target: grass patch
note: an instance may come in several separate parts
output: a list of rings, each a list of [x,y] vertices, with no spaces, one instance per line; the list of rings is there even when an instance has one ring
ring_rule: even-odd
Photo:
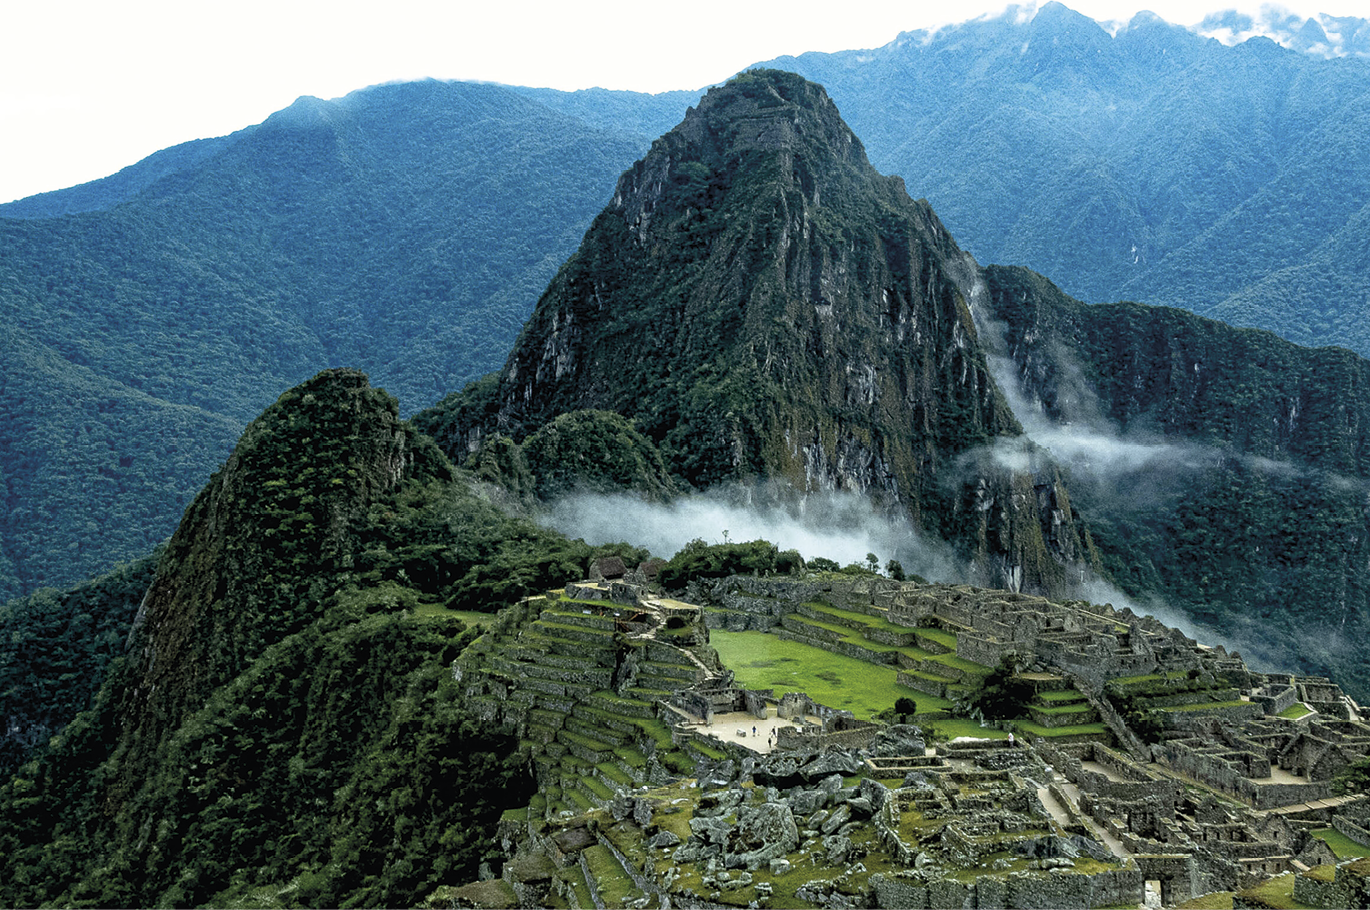
[[[1278,713],[1277,716],[1288,719],[1298,719],[1313,713],[1315,713],[1304,704],[1298,702]]]
[[[728,757],[726,752],[722,750],[709,745],[700,739],[694,739],[688,743],[687,748],[716,761],[720,761],[724,760]]]
[[[597,844],[586,848],[583,852],[592,876],[605,905],[611,907],[621,907],[630,899],[638,896],[639,892],[619,862],[607,848],[602,845]]]
[[[916,629],[916,631],[919,637],[933,641],[947,648],[954,653],[957,647],[957,642],[956,635],[941,629],[929,627]]]
[[[712,630],[709,638],[724,665],[733,670],[739,685],[754,689],[774,689],[777,695],[787,692],[805,692],[816,701],[833,708],[851,710],[856,717],[866,719],[892,708],[896,699],[905,696],[914,698],[921,707],[928,696],[896,683],[896,668],[890,665],[878,665],[760,632],[728,632]]]
[[[1309,906],[1293,900],[1292,894],[1295,878],[1294,873],[1286,873],[1239,892],[1243,900],[1279,910],[1300,910]]]
[[[1195,703],[1173,706],[1164,706],[1155,708],[1155,710],[1170,713],[1178,713],[1198,711],[1209,709],[1220,709],[1245,706],[1252,703],[1238,700],[1236,701],[1214,702]]]
[[[1311,834],[1324,840],[1339,859],[1370,856],[1370,849],[1352,840],[1333,828],[1314,829]]]
[[[855,622],[869,629],[905,634],[911,634],[917,631],[914,627],[905,626],[892,623],[884,617],[847,610],[822,603],[810,603],[806,605],[849,622]]]
[[[1112,735],[1107,725],[1101,722],[1088,724],[1053,727],[1045,727],[1028,720],[1014,720],[1014,725],[1022,731],[1046,738],[1073,736],[1092,736],[1105,741],[1110,740]]]
[[[949,667],[953,667],[967,674],[986,676],[993,670],[989,667],[953,654],[934,655],[928,659],[932,662],[939,663]]]
[[[1216,892],[1194,898],[1178,905],[1179,910],[1232,910],[1235,892]]]
[[[1060,705],[1042,706],[1035,706],[1035,710],[1047,715],[1056,716],[1071,714],[1089,714],[1094,709],[1086,702],[1080,701]]]
[[[915,716],[930,712],[948,712],[953,708],[950,700],[918,691],[913,697],[917,707],[917,712]]]
[[[634,748],[626,746],[614,748],[614,754],[631,767],[635,769],[644,769],[647,765],[647,761],[645,756],[638,750]]]
[[[928,726],[947,739],[954,739],[960,737],[968,737],[984,739],[1007,739],[1009,732],[996,729],[983,727],[976,721],[970,718],[953,717],[948,719],[932,721]]]

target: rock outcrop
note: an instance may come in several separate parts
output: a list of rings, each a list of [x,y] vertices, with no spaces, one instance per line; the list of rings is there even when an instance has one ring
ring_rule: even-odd
[[[978,265],[956,244],[926,202],[910,199],[900,178],[880,176],[822,88],[789,73],[753,70],[712,91],[620,179],[612,200],[544,294],[496,382],[484,382],[423,421],[452,455],[463,458],[496,432],[521,440],[565,413],[596,408],[627,416],[660,449],[673,475],[697,488],[731,480],[780,479],[800,492],[842,490],[861,493],[957,544],[975,561],[986,584],[1055,588],[1065,579],[1064,567],[1090,562],[1092,551],[1055,470],[1045,462],[1034,472],[1009,473],[984,454],[995,440],[1018,435],[1020,428],[990,373],[969,304],[982,282]]]

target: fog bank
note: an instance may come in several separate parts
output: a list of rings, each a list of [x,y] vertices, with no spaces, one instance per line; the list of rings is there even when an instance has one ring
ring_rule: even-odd
[[[629,494],[580,494],[564,497],[549,504],[537,518],[542,524],[593,545],[623,541],[646,547],[655,555],[668,558],[696,538],[711,544],[765,539],[783,550],[796,549],[807,559],[826,557],[843,565],[865,561],[868,552],[877,555],[882,572],[889,559],[898,560],[907,573],[920,575],[931,581],[957,582],[966,576],[965,569],[945,544],[925,538],[906,520],[885,516],[866,498],[854,493],[803,493],[770,485],[734,486],[681,496],[668,503],[651,503]]]

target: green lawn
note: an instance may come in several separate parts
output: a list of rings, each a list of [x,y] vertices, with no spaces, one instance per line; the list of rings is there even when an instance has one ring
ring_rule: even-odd
[[[1298,910],[1307,906],[1293,899],[1292,893],[1295,876],[1292,872],[1268,880],[1262,883],[1239,892],[1240,896],[1248,899],[1248,902],[1280,910]]]
[[[1370,849],[1357,843],[1331,827],[1312,830],[1311,834],[1324,840],[1339,859],[1346,859],[1354,857],[1365,857],[1370,856]]]
[[[1301,702],[1296,703],[1278,713],[1279,717],[1290,719],[1298,719],[1314,712]]]
[[[931,697],[896,683],[896,668],[887,665],[880,666],[760,632],[727,632],[713,629],[709,638],[724,664],[735,672],[738,684],[750,689],[774,689],[777,697],[787,692],[803,692],[828,707],[851,710],[856,717],[869,720],[877,713],[892,708],[896,699],[903,696],[914,698],[922,709],[925,701],[931,706]]]

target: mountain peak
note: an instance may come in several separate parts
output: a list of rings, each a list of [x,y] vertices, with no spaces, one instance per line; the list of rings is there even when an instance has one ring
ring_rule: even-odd
[[[970,310],[979,268],[957,246],[926,202],[910,199],[900,179],[879,175],[823,88],[791,74],[760,70],[713,90],[620,179],[615,195],[539,301],[497,382],[474,388],[432,421],[452,455],[477,451],[485,435],[501,431],[522,442],[562,414],[593,409],[621,414],[658,448],[675,479],[698,488],[739,481],[775,480],[801,493],[841,490],[861,493],[939,534],[956,538],[993,580],[1050,585],[1048,576],[1083,553],[1073,527],[1047,542],[1035,514],[1018,514],[1035,482],[967,467],[961,456],[1019,428],[990,374]],[[1056,495],[1050,477],[1038,485],[1048,500]],[[993,512],[966,503],[1007,502]]]
[[[738,151],[752,149],[797,151],[820,139],[855,147],[864,163],[864,150],[846,125],[823,87],[790,72],[772,69],[753,69],[745,72],[721,86],[711,88],[696,108],[689,109],[683,122],[673,131],[694,142],[704,141],[706,131],[724,130],[731,149]]]
[[[325,597],[347,570],[356,529],[370,505],[392,493],[407,478],[448,476],[451,470],[435,449],[400,421],[395,398],[371,386],[364,372],[332,368],[289,390],[247,427],[233,454],[187,509],[139,611],[130,640],[141,680],[129,703],[128,730],[151,734],[142,742],[152,746],[215,687],[234,677],[261,651],[315,619]]]
[[[799,183],[813,199],[819,191],[814,174],[835,169],[853,177],[874,175],[862,146],[822,87],[790,72],[758,68],[747,72],[720,86],[712,88],[675,128],[653,143],[650,153],[622,175],[610,208],[623,214],[643,242],[652,220],[660,221],[668,208],[702,211],[716,206],[723,184],[769,179],[772,174],[784,185]]]

